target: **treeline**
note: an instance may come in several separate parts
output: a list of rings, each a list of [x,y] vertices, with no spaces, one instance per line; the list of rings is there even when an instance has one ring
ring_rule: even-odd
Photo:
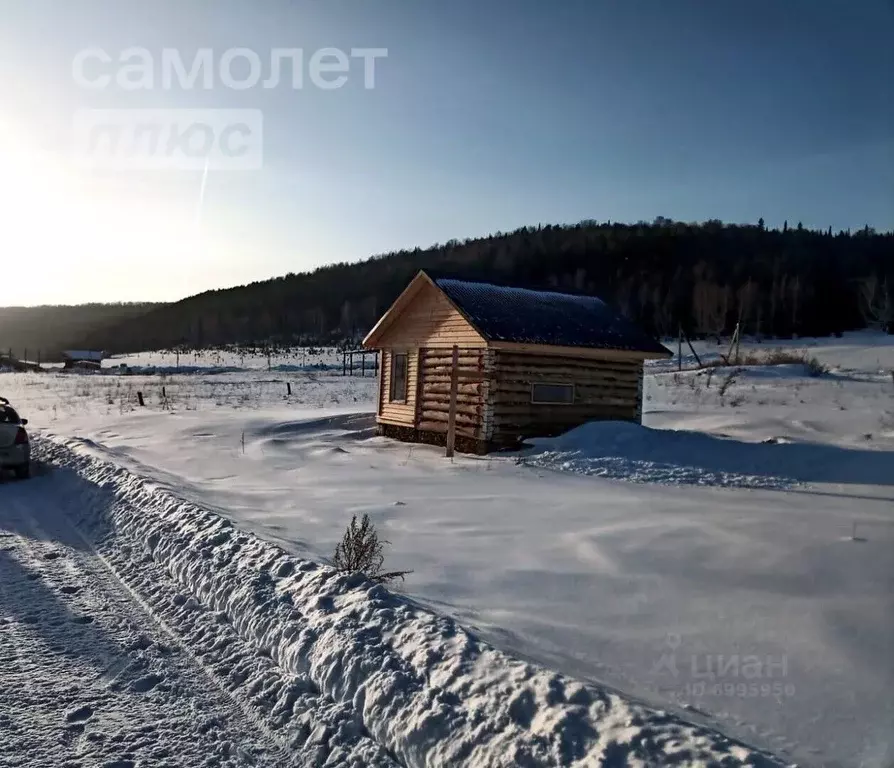
[[[85,339],[101,335],[108,329],[118,327],[131,318],[142,316],[160,305],[147,303],[116,303],[112,304],[91,304],[72,306],[0,307],[0,354],[5,355],[11,350],[14,357],[34,361],[51,362],[60,360],[62,350],[81,347]]]
[[[692,335],[728,334],[740,321],[744,332],[769,336],[826,335],[871,324],[892,324],[894,277],[894,233],[877,233],[868,227],[856,232],[810,231],[799,225],[770,230],[761,221],[754,225],[728,225],[716,220],[694,225],[660,218],[652,223],[624,224],[585,221],[575,225],[526,227],[509,233],[377,256],[360,263],[331,265],[307,274],[294,274],[241,287],[204,293],[84,336],[84,343],[117,351],[169,348],[179,344],[196,347],[263,340],[323,343],[364,335],[419,269],[519,286],[595,294],[610,302],[655,335],[675,335],[681,325]]]

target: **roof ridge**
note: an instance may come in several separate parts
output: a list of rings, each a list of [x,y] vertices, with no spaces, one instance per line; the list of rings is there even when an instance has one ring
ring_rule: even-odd
[[[558,296],[574,298],[583,298],[598,301],[604,304],[607,303],[599,297],[588,293],[573,293],[551,289],[536,288],[518,285],[510,285],[492,282],[488,280],[479,280],[463,278],[449,277],[435,277],[428,273],[426,273],[435,284],[439,286],[441,282],[450,282],[496,288],[501,289],[523,291]]]

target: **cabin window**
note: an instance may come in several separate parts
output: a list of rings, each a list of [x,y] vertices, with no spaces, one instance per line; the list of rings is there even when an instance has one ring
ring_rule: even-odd
[[[392,353],[390,385],[390,402],[406,403],[407,399],[408,379],[408,357],[407,353]]]
[[[531,391],[531,400],[532,404],[567,404],[569,405],[574,403],[574,384],[550,383],[533,383]]]

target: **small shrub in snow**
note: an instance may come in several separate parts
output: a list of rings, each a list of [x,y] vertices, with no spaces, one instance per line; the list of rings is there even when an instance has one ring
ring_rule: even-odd
[[[730,386],[734,383],[739,372],[738,370],[733,370],[722,381],[719,388],[719,395],[722,400]]]
[[[405,578],[411,571],[397,571],[389,572],[383,571],[384,559],[384,545],[391,543],[378,538],[378,534],[368,515],[364,514],[359,524],[355,514],[345,533],[341,542],[337,545],[332,562],[338,571],[346,573],[360,572],[373,581],[383,583]]]
[[[750,355],[746,360],[746,364],[751,365],[772,365],[795,364],[804,363],[807,354],[803,352],[799,353],[794,351],[782,349],[772,349],[767,351],[762,359],[757,355]]]
[[[820,362],[816,357],[807,357],[805,356],[804,363],[807,369],[808,374],[813,377],[817,377],[828,373],[828,367]]]
[[[828,372],[828,367],[823,364],[815,357],[809,356],[807,352],[780,348],[776,348],[763,351],[751,351],[732,360],[724,358],[706,363],[707,368],[727,367],[731,365],[754,366],[799,365],[804,365],[809,375],[814,377],[822,375]]]

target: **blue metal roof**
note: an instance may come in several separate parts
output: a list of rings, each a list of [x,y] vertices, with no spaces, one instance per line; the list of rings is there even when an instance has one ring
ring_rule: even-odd
[[[477,282],[442,278],[434,280],[436,284],[487,340],[492,341],[620,350],[669,355],[668,350],[606,304],[596,297],[500,286]]]

